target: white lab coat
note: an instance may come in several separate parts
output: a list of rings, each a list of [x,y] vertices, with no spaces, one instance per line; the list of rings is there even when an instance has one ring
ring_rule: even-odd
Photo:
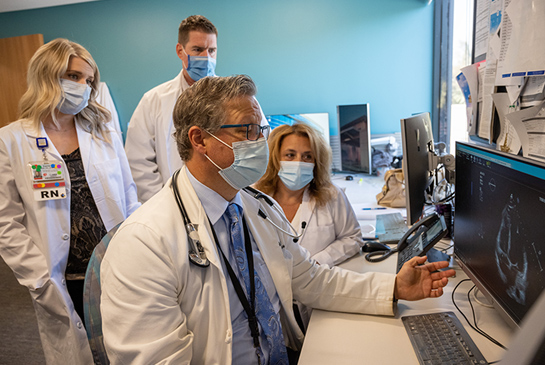
[[[335,196],[325,205],[318,208],[314,199],[310,197],[308,187],[304,190],[303,200],[292,222],[293,226],[303,235],[298,242],[310,252],[311,258],[322,264],[333,266],[342,262],[356,254],[363,243],[361,230],[355,214],[349,201],[345,194],[341,189],[334,185],[335,189]],[[302,230],[302,222],[306,222],[306,227]]]
[[[13,271],[20,284],[28,287],[35,307],[40,335],[48,364],[92,364],[93,360],[82,320],[75,311],[67,290],[64,276],[70,245],[70,180],[66,165],[62,165],[68,198],[58,200],[36,201],[32,189],[28,162],[43,160],[43,152],[36,147],[36,137],[48,137],[41,123],[38,132],[27,123],[18,121],[0,129],[0,254]],[[76,123],[79,145],[87,181],[106,229],[110,229],[123,220],[138,207],[135,184],[132,180],[121,142],[115,132],[111,133],[112,144],[94,138]],[[49,147],[45,150],[48,160],[63,160],[49,139]]]
[[[97,94],[96,99],[97,103],[98,103],[107,109],[111,114],[111,119],[108,123],[109,126],[116,131],[122,140],[122,133],[118,115],[116,107],[112,98],[108,87],[105,82],[100,82],[98,86]]]
[[[172,116],[175,104],[181,93],[190,87],[183,76],[182,70],[177,77],[152,89],[145,93],[134,112],[128,126],[125,147],[133,178],[136,184],[139,200],[143,203],[147,201],[161,189],[174,172],[184,165],[179,155],[176,141],[173,136],[175,129]],[[261,125],[269,125],[261,109],[262,118]]]
[[[138,197],[141,202],[145,202],[160,190],[173,173],[183,165],[173,134],[175,130],[172,117],[174,107],[178,98],[189,86],[181,71],[177,77],[152,89],[145,93],[134,112],[128,126],[125,148],[134,181],[137,187]]]
[[[170,186],[166,186],[123,224],[110,243],[101,266],[102,293],[101,300],[104,340],[111,364],[232,364],[232,331],[227,284],[205,212],[184,170],[179,175],[178,185],[190,220],[198,225],[199,238],[211,265],[205,268],[194,265],[188,260],[187,237],[180,213]],[[360,274],[335,267],[331,269],[315,264],[310,258],[308,252],[257,214],[260,208],[277,224],[288,229],[275,210],[245,193],[241,193],[246,221],[275,284],[281,304],[280,317],[286,344],[295,349],[302,347],[303,335],[295,320],[292,304],[293,298],[313,307],[338,311],[393,315],[393,295],[395,276],[391,274],[376,273]]]

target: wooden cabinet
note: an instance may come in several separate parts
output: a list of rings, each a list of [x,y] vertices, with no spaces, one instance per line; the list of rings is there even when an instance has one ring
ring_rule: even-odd
[[[17,119],[18,115],[18,104],[21,97],[26,90],[27,86],[26,80],[28,64],[29,61],[37,49],[44,44],[42,34],[29,35],[0,39],[0,127],[4,126]]]

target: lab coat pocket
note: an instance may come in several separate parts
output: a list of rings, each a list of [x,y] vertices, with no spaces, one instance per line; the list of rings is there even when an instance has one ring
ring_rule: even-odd
[[[57,287],[49,280],[44,286],[38,289],[30,291],[39,324],[42,330],[53,336],[53,338],[57,338],[60,334],[65,333],[70,326],[70,318],[68,313],[62,296]]]

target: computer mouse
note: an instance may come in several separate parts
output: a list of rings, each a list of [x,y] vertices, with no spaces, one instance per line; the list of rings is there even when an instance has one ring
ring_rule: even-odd
[[[353,176],[349,175],[345,177],[345,180],[350,181],[354,180],[353,179]]]
[[[361,251],[364,252],[386,251],[392,250],[389,246],[384,244],[377,241],[368,241],[361,247]]]

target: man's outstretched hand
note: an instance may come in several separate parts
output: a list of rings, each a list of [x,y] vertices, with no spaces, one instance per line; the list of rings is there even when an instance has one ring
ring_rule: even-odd
[[[415,257],[405,263],[397,275],[394,292],[395,298],[412,301],[432,297],[440,297],[443,293],[443,287],[447,285],[448,281],[448,277],[453,277],[456,270],[436,271],[448,267],[449,262],[445,261],[430,263],[423,265],[426,261],[427,257],[423,257]]]

